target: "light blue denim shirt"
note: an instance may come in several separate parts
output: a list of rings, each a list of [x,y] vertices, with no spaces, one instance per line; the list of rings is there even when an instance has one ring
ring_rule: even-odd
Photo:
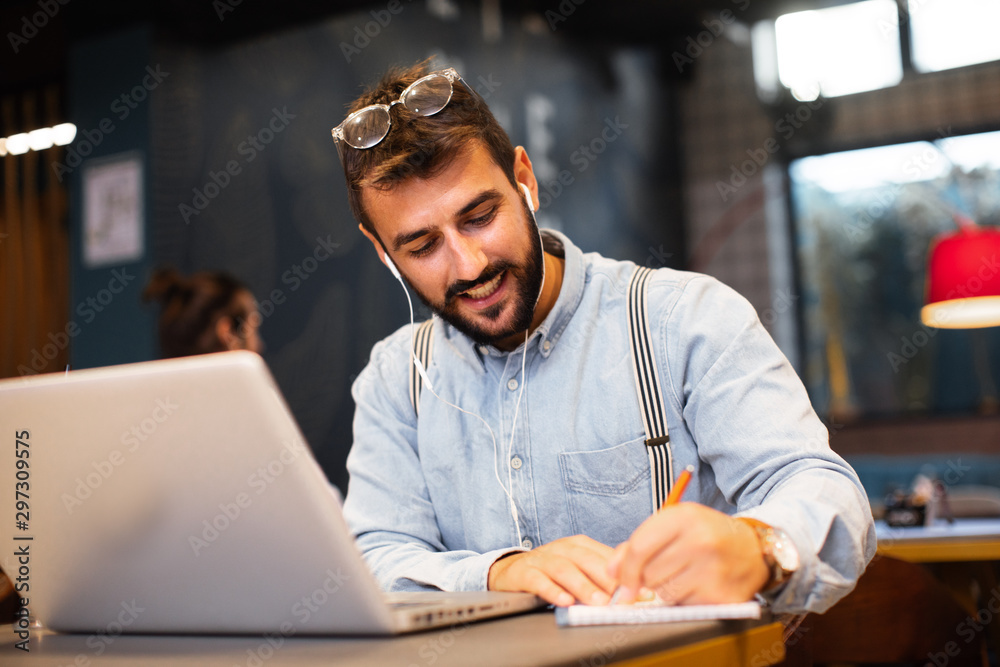
[[[357,405],[353,444],[347,463],[350,479],[344,514],[371,569],[384,589],[485,590],[489,567],[503,553],[531,548],[565,536],[583,534],[615,547],[653,512],[649,468],[627,334],[625,295],[634,264],[583,253],[564,236],[550,232],[565,246],[564,279],[556,305],[526,343],[526,375],[522,376],[523,345],[510,353],[477,344],[439,319],[434,323],[433,358],[427,373],[439,397],[479,416],[491,426],[496,442],[482,421],[449,406],[423,389],[418,421],[408,396],[409,324],[376,345],[352,392]],[[650,328],[663,391],[675,473],[691,463],[696,471],[684,497],[732,515],[752,517],[786,530],[800,553],[801,568],[773,600],[775,611],[823,611],[851,590],[876,549],[875,533],[866,494],[852,468],[829,448],[827,429],[814,413],[802,384],[745,299],[709,276],[660,268],[647,288]],[[519,544],[510,506],[504,487],[510,478],[524,543]],[[509,452],[514,411],[522,383],[526,383]]]

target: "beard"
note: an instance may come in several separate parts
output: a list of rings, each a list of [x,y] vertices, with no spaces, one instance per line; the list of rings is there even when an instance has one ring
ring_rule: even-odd
[[[425,305],[444,320],[478,344],[493,345],[515,334],[526,331],[530,327],[541,289],[543,278],[543,251],[537,227],[532,221],[526,205],[522,200],[524,211],[524,222],[528,232],[530,247],[526,257],[520,262],[502,260],[488,265],[475,281],[459,281],[448,287],[443,304],[434,304],[418,290],[413,290]],[[509,273],[505,280],[514,280],[513,303],[509,304],[510,299],[493,305],[478,314],[477,319],[485,319],[492,323],[498,323],[505,310],[513,310],[509,323],[498,329],[491,329],[459,312],[459,295],[469,289],[488,282],[505,271]]]

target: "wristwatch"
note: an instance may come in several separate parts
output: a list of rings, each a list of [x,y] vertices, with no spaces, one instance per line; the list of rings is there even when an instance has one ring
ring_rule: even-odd
[[[768,580],[762,590],[769,591],[779,587],[789,580],[795,572],[799,569],[800,563],[799,555],[794,544],[784,531],[754,519],[740,517],[741,520],[754,529],[759,541],[765,562],[770,571]]]

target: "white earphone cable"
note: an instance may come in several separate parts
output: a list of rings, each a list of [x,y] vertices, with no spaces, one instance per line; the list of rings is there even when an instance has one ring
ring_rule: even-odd
[[[508,486],[504,485],[500,477],[497,463],[498,455],[496,436],[488,422],[480,415],[462,408],[442,398],[435,390],[421,362],[415,355],[415,334],[416,328],[412,300],[401,277],[397,275],[397,279],[402,285],[407,298],[410,313],[411,329],[410,357],[422,378],[427,389],[441,402],[463,413],[476,418],[486,427],[491,437],[493,449],[494,474],[497,481],[509,501],[517,538],[517,545],[521,545],[523,541],[517,507],[512,494],[512,480],[509,464]],[[519,405],[524,388],[523,381],[515,410],[514,419],[512,426],[511,447],[513,443]],[[522,358],[522,381],[524,378],[524,358]]]
[[[519,408],[526,387],[526,357],[530,328],[526,330],[521,370],[521,383],[512,421],[511,436],[507,451],[508,483],[504,485],[499,475],[497,442],[495,434],[486,420],[477,414],[462,408],[442,398],[435,390],[422,363],[415,354],[415,334],[416,330],[413,304],[408,290],[398,270],[386,253],[385,258],[388,267],[404,289],[409,309],[411,329],[411,340],[409,355],[428,390],[441,402],[463,413],[476,418],[486,427],[491,437],[493,448],[494,475],[497,481],[510,503],[510,513],[514,523],[518,546],[522,546],[524,541],[521,533],[519,516],[516,503],[513,497],[513,482],[511,461]],[[522,182],[520,186],[523,191],[541,243],[541,237],[536,220],[529,189]],[[542,263],[542,279],[535,305],[540,301],[542,291],[544,287],[545,265],[543,252]]]

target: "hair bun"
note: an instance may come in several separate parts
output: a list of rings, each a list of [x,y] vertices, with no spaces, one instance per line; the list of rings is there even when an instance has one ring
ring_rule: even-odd
[[[190,291],[191,287],[188,282],[175,268],[168,266],[162,266],[155,269],[141,296],[144,302],[155,301],[165,305],[181,291]]]

